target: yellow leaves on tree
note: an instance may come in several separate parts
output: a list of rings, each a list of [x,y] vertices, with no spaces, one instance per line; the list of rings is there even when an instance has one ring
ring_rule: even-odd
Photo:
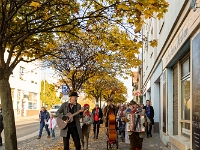
[[[150,41],[150,46],[153,47],[157,47],[158,43],[158,41],[157,40],[154,40]]]
[[[112,76],[107,75],[109,74],[103,73],[105,74],[100,74],[89,79],[84,85],[84,91],[87,95],[92,96],[97,100],[95,101],[99,101],[99,99],[104,98],[108,98],[110,94],[113,89],[113,88],[117,88],[114,101],[117,102],[122,102],[126,101],[123,97],[127,94],[127,90],[123,83],[116,78]]]
[[[40,4],[37,2],[33,2],[35,1],[31,2],[31,4],[29,5],[34,7],[34,11],[35,10],[40,7]]]

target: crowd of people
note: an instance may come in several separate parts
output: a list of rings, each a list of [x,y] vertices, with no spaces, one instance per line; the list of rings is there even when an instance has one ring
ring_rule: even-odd
[[[152,106],[150,106],[150,102],[148,99],[146,102],[146,106],[142,105],[144,104],[139,105],[133,100],[128,103],[124,104],[114,104],[111,98],[107,100],[107,106],[103,110],[100,108],[98,103],[96,103],[94,108],[90,112],[90,107],[87,103],[82,107],[77,102],[78,96],[77,92],[71,92],[70,98],[68,102],[64,102],[58,110],[56,116],[66,123],[66,127],[60,130],[60,135],[63,139],[64,150],[69,150],[70,148],[69,139],[70,141],[70,136],[72,137],[76,150],[88,150],[88,144],[89,134],[92,127],[93,127],[93,138],[98,139],[100,125],[105,121],[105,127],[109,129],[109,118],[108,116],[110,112],[114,113],[116,121],[115,127],[119,134],[119,139],[120,137],[124,143],[130,144],[130,150],[141,150],[142,148],[143,138],[147,138],[152,137],[152,126],[154,123],[154,110]],[[42,135],[42,131],[45,126],[48,135],[47,138],[50,138],[50,133],[53,139],[55,139],[54,129],[57,124],[56,119],[52,114],[49,114],[47,110],[43,106],[39,114],[40,119],[40,129],[39,134],[37,138],[40,139]],[[135,114],[139,115],[144,116],[144,122],[142,125],[146,130],[142,132],[137,132],[136,129],[132,130],[127,130],[129,120],[127,115],[132,113],[133,117]],[[70,113],[72,118],[71,118],[66,114]],[[73,116],[72,114],[77,114]]]

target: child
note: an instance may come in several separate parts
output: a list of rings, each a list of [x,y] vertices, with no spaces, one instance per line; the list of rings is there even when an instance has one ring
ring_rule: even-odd
[[[56,139],[55,138],[55,134],[54,130],[57,124],[56,118],[55,118],[53,114],[50,114],[50,118],[47,123],[50,130],[51,130],[52,136],[52,140]]]
[[[88,150],[88,141],[89,137],[90,127],[93,122],[93,114],[89,111],[89,107],[91,107],[87,104],[84,105],[84,109],[85,111],[83,112],[82,125],[82,132],[83,136],[81,140],[82,145],[84,150]]]

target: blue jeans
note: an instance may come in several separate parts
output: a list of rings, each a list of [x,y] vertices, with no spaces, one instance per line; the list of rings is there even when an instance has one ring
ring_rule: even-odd
[[[50,132],[48,128],[48,125],[45,125],[45,122],[40,122],[40,126],[39,137],[43,136],[42,135],[43,128],[45,127],[45,128],[47,132],[48,136],[50,136]]]
[[[51,128],[52,137],[55,138],[55,134],[54,129]]]

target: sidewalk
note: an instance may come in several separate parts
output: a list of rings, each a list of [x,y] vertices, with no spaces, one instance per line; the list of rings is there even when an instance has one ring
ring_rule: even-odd
[[[57,127],[55,131],[56,135],[56,139],[55,140],[47,139],[46,136],[47,136],[46,131],[43,131],[43,135],[41,139],[36,139],[36,137],[33,137],[23,142],[19,142],[18,145],[19,149],[22,150],[28,149],[32,150],[62,150],[63,148],[62,138],[59,135],[59,130]],[[100,131],[99,139],[93,139],[93,135],[92,131],[90,132],[89,147],[88,149],[91,150],[106,150],[107,142],[106,133],[105,135],[106,128],[101,126]],[[145,138],[143,142],[143,150],[169,150],[161,141],[158,133],[154,133],[152,138]],[[119,139],[119,150],[129,150],[129,144],[126,144]],[[70,144],[71,142],[70,146],[71,150],[75,150],[74,144],[73,143],[71,139]],[[115,148],[115,146],[112,147]]]
[[[15,125],[21,125],[25,123],[27,124],[35,122],[39,122],[39,116],[37,115],[33,115],[35,116],[27,116],[23,117],[19,116],[15,117]]]

